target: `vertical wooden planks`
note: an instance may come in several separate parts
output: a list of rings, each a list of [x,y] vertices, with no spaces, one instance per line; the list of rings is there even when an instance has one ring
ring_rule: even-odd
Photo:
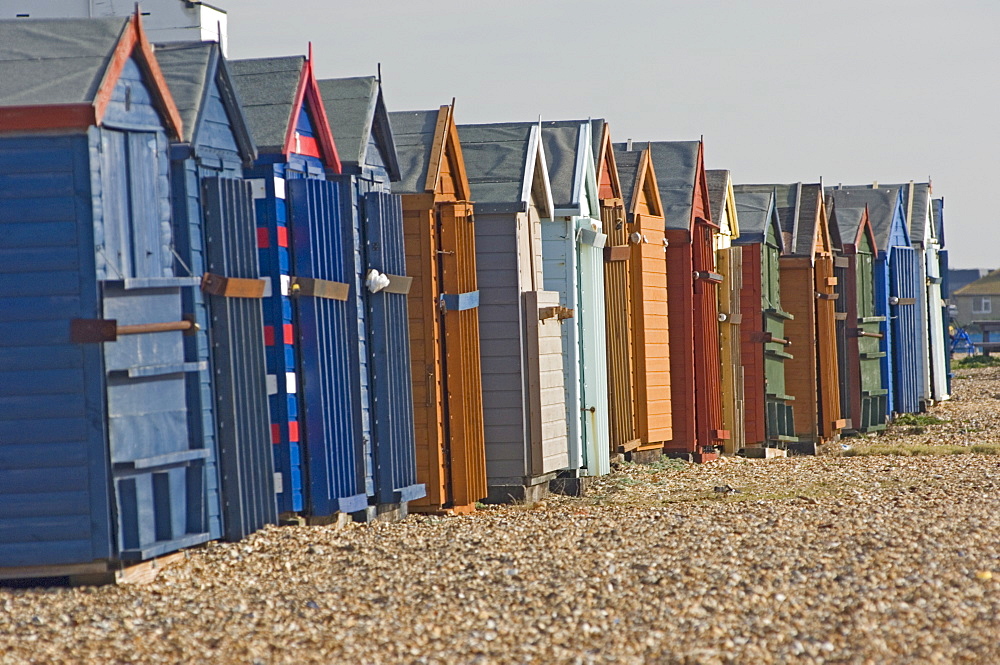
[[[818,364],[816,338],[815,278],[810,257],[787,256],[780,259],[781,306],[794,317],[784,323],[785,338],[789,340],[794,353],[792,358],[784,359],[786,392],[794,399],[793,408],[796,435],[802,440],[814,441],[818,430]]]
[[[818,432],[821,438],[829,441],[835,438],[844,424],[840,411],[840,387],[837,354],[836,323],[836,288],[837,280],[834,269],[834,259],[831,254],[825,253],[816,257],[814,270],[815,286],[817,339],[818,351],[819,378],[818,417],[820,426]]]
[[[621,260],[614,253],[616,248],[631,257],[632,251],[628,238],[630,230],[625,221],[624,205],[620,199],[601,199],[601,214],[604,231],[608,236],[604,266],[609,408],[609,436],[611,452],[620,452],[628,444],[639,437],[636,417],[636,376],[634,360],[635,352],[633,339],[634,293],[632,287],[631,260]]]
[[[531,471],[532,475],[540,475],[566,468],[570,463],[566,440],[566,424],[563,365],[561,320],[555,315],[543,315],[543,310],[559,307],[559,293],[552,291],[531,290],[523,293],[528,377],[528,400]]]
[[[476,268],[475,235],[471,203],[441,203],[439,212],[441,290],[454,305],[445,302],[443,339],[447,387],[448,457],[450,477],[448,502],[458,509],[468,510],[487,494],[483,413],[483,401],[479,345],[478,284]]]

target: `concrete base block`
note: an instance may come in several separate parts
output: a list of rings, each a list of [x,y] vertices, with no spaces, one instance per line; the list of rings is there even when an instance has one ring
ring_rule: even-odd
[[[550,492],[549,486],[551,478],[547,477],[541,482],[530,485],[488,485],[488,495],[483,502],[487,504],[535,503],[544,499]]]
[[[789,442],[787,445],[787,451],[789,455],[811,455],[813,456],[817,454],[817,445],[815,441],[800,441],[796,442]]]
[[[351,514],[340,513],[336,513],[328,516],[310,516],[305,518],[305,524],[312,526],[328,526],[332,525],[342,529],[353,521]]]
[[[409,513],[408,503],[387,504],[378,504],[373,506],[369,506],[365,509],[351,514],[353,521],[362,523],[385,522],[395,522],[405,520]]]
[[[657,449],[643,450],[638,450],[630,452],[626,456],[630,462],[641,464],[650,464],[658,461],[667,453],[661,448],[655,448]]]
[[[581,477],[557,477],[549,482],[549,491],[554,494],[558,494],[568,496],[584,496],[596,479],[592,476],[585,476]]]
[[[743,457],[760,459],[781,458],[787,457],[787,450],[783,449],[767,447],[760,447],[755,446],[741,449],[738,454]]]

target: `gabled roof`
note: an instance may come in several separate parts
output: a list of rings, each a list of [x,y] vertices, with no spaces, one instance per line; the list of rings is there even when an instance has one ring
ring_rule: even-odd
[[[128,18],[92,19],[41,19],[0,21],[0,131],[56,129],[80,129],[101,124],[113,92],[128,59],[134,57],[146,78],[146,84],[168,132],[176,139],[183,134],[183,124],[143,28],[140,15],[136,14]]]
[[[174,42],[156,45],[157,57],[182,119],[184,128],[183,141],[193,144],[196,140],[196,134],[201,128],[202,114],[214,78],[232,127],[233,133],[245,164],[252,164],[256,157],[256,148],[245,117],[242,104],[233,86],[229,69],[217,43],[211,42]]]
[[[779,217],[775,204],[774,191],[742,191],[735,186],[735,201],[740,221],[740,235],[733,240],[734,244],[739,245],[760,244],[766,241],[766,230],[769,224],[773,224],[775,228],[775,235],[778,243],[779,251],[783,252],[784,248]]]
[[[437,190],[444,161],[448,156],[448,145],[457,157],[457,168],[453,174],[460,188],[465,190],[455,194],[460,198],[468,196],[468,180],[465,172],[463,155],[454,120],[454,105],[448,105],[435,110],[392,112],[389,116],[394,129],[394,138],[402,178],[391,186],[393,193],[405,194],[418,193],[432,193]]]
[[[828,192],[826,198],[826,202],[832,235],[838,248],[842,249],[847,245],[859,245],[863,234],[868,234],[874,253],[878,251],[878,245],[870,222],[867,205],[852,205],[850,201],[837,202],[837,198]]]
[[[598,196],[605,198],[623,198],[618,166],[616,162],[615,153],[610,136],[610,129],[608,123],[602,119],[591,120],[591,134],[593,145],[592,150],[595,162],[595,171],[598,189]],[[608,191],[603,191],[605,167],[607,175]]]
[[[299,112],[304,103],[310,111],[313,127],[324,163],[336,172],[340,172],[341,166],[337,149],[314,75],[311,57],[297,56],[236,60],[229,63],[232,80],[243,102],[245,116],[260,153],[277,153],[287,156],[293,152]]]
[[[392,130],[379,79],[372,76],[319,80],[319,87],[325,107],[337,140],[343,165],[355,170],[360,169],[365,163],[370,140],[373,136],[384,161],[390,180],[394,182],[400,179],[400,169]]]
[[[655,210],[659,210],[662,206],[659,196],[656,174],[648,150],[634,150],[628,151],[615,149],[614,154],[619,173],[625,210],[630,221],[633,221],[647,177],[650,181],[649,183],[652,196],[657,200],[647,201],[648,205]]]
[[[814,254],[815,244],[821,225],[821,216],[824,212],[822,204],[823,189],[821,183],[793,183],[791,184],[746,184],[734,185],[734,190],[737,194],[749,192],[773,192],[775,196],[775,203],[786,245],[785,252],[792,255],[809,256]]]
[[[952,296],[1000,295],[1000,269],[991,272],[985,276],[953,292]]]
[[[862,207],[867,206],[869,219],[873,229],[877,246],[882,252],[889,248],[894,223],[897,219],[905,231],[905,219],[902,204],[902,192],[901,188],[881,187],[876,188],[866,187],[838,187],[827,189],[827,194],[833,197],[835,207]]]
[[[931,209],[931,183],[917,183],[911,182],[902,184],[880,184],[838,186],[838,189],[880,189],[899,190],[903,218],[911,243],[917,245],[924,246],[926,237],[936,238],[936,230],[928,226],[928,220]]]
[[[740,225],[738,212],[735,208],[734,190],[732,188],[731,174],[729,170],[706,170],[706,179],[711,209],[712,220],[721,227],[721,223],[728,205],[731,209],[727,219],[732,238],[740,237]]]
[[[945,247],[944,205],[944,197],[932,199],[932,217],[939,245],[942,249]]]
[[[593,155],[593,146],[591,132],[591,123],[588,119],[577,121],[550,121],[542,123],[542,139],[548,167],[554,205],[557,210],[570,214],[582,215],[593,212],[583,209],[584,196],[589,183],[592,189],[596,189],[596,172]],[[598,201],[592,200],[590,205],[599,206]],[[596,191],[592,194],[596,199]]]
[[[666,229],[690,230],[693,223],[693,206],[698,180],[701,161],[701,141],[678,141],[676,142],[633,142],[633,149],[647,146],[655,169],[665,218]],[[615,145],[616,150],[626,150],[626,144],[620,143]]]
[[[547,209],[541,214],[552,217],[553,211],[552,198],[544,152],[541,142],[539,126],[534,123],[498,123],[494,124],[459,125],[458,130],[461,142],[472,195],[478,206],[488,206],[506,209],[508,205],[517,210],[526,210],[531,198],[531,193],[535,178],[539,177],[546,193],[544,203]]]

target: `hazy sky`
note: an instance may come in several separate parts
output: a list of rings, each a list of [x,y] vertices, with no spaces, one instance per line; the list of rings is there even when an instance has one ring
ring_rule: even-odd
[[[767,0],[672,2],[565,0],[482,2],[475,0],[214,0],[230,14],[230,57],[239,58],[299,54],[313,41],[317,73],[322,78],[373,74],[381,61],[386,100],[391,110],[435,108],[457,97],[456,118],[462,123],[605,117],[615,140],[690,140],[705,135],[707,168],[730,168],[737,182],[764,182],[889,183],[932,178],[934,195],[946,197],[946,236],[952,267],[999,267],[1000,215],[992,208],[1000,146],[1000,3],[995,0],[838,0],[834,2]]]

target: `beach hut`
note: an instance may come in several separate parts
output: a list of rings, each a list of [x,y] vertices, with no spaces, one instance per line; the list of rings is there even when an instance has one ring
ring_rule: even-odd
[[[392,192],[401,195],[405,236],[407,272],[414,279],[408,301],[413,400],[416,443],[417,481],[427,486],[427,496],[409,504],[412,511],[470,512],[487,493],[483,423],[483,401],[480,359],[477,271],[473,206],[452,104],[435,110],[389,113],[402,179],[392,184]]]
[[[201,290],[184,290],[184,310],[194,314],[199,330],[185,339],[187,361],[201,364],[201,370],[188,374],[188,415],[193,436],[217,443],[219,474],[210,473],[207,480],[210,490],[222,493],[221,535],[217,516],[210,525],[212,534],[236,541],[269,523],[277,522],[263,336],[262,300],[265,284],[260,275],[257,251],[257,230],[250,182],[243,180],[243,168],[253,165],[257,152],[218,43],[185,42],[157,45],[156,55],[183,122],[183,137],[171,146],[171,183],[173,194],[175,272],[203,277]]]
[[[842,417],[846,420],[845,433],[865,433],[885,429],[887,390],[882,386],[881,365],[885,353],[880,350],[881,330],[885,323],[885,317],[877,314],[875,304],[875,260],[877,249],[874,233],[869,220],[867,207],[850,207],[848,202],[838,206],[837,200],[843,190],[834,190],[827,195],[826,202],[831,229],[838,255],[835,260],[838,292],[838,356],[840,368]]]
[[[321,524],[339,514],[360,513],[368,509],[370,491],[359,422],[358,359],[353,337],[358,334],[358,314],[351,297],[356,293],[353,238],[342,222],[342,197],[338,183],[329,180],[341,173],[341,164],[312,67],[312,55],[235,61],[231,67],[259,153],[255,167],[244,173],[253,182],[261,269],[270,284],[265,303],[265,339],[275,460],[280,512]]]
[[[202,369],[201,363],[186,361],[183,335],[196,327],[183,308],[183,292],[198,288],[200,278],[175,273],[169,180],[169,142],[183,139],[183,124],[137,14],[129,18],[83,20],[65,19],[0,21],[0,49],[4,50],[0,109],[0,338],[0,577],[84,576],[113,577],[122,567],[210,540],[210,515],[218,513],[217,496],[208,489],[207,470],[217,451],[190,430],[185,375]]]
[[[901,186],[907,211],[908,229],[919,272],[918,279],[924,287],[919,293],[918,305],[920,309],[922,325],[922,340],[926,361],[923,368],[923,398],[925,405],[949,399],[947,359],[949,348],[946,342],[941,285],[942,277],[940,261],[941,241],[934,216],[934,201],[930,182],[916,183],[912,181]]]
[[[724,278],[718,287],[723,428],[731,435],[724,443],[724,451],[729,454],[734,454],[745,446],[744,382],[741,356],[742,340],[741,332],[742,248],[732,246],[740,234],[739,220],[730,172],[726,170],[707,170],[706,174],[712,218],[719,227],[715,235],[715,248],[717,271]]]
[[[780,224],[773,191],[742,191],[737,185],[734,196],[740,219],[740,236],[734,242],[742,251],[742,271],[741,310],[744,314],[740,329],[743,346],[741,356],[744,384],[745,443],[746,447],[770,447],[781,448],[796,440],[794,422],[793,396],[786,394],[786,361],[792,358],[785,334],[785,323],[795,317],[783,309],[781,298],[780,257],[784,247]]]
[[[920,394],[922,383],[921,333],[917,303],[921,288],[916,258],[908,233],[902,187],[854,187],[842,188],[838,186],[830,192],[836,197],[835,205],[855,207],[867,206],[877,248],[875,289],[876,315],[886,317],[880,351],[887,353],[882,364],[882,376],[883,388],[887,389],[887,415],[894,413],[914,413],[920,410]]]
[[[559,293],[561,306],[573,312],[574,316],[564,324],[562,337],[570,469],[565,475],[598,476],[610,472],[609,451],[607,346],[604,280],[604,250],[608,236],[603,233],[590,121],[542,122],[542,141],[548,167],[554,206],[553,217],[542,220],[543,275],[545,288]]]
[[[664,443],[673,439],[672,417],[667,270],[667,251],[664,216],[656,177],[649,151],[643,149],[616,151],[615,158],[619,173],[626,215],[620,232],[628,250],[628,295],[632,310],[631,351],[635,385],[635,415],[639,440],[631,451],[633,459],[642,460],[662,456]]]
[[[626,220],[626,206],[608,124],[603,120],[592,120],[593,153],[595,160],[601,211],[602,230],[607,236],[604,257],[605,302],[607,355],[609,443],[612,454],[629,453],[637,450],[642,444],[637,413],[637,383],[634,338],[635,331],[633,287],[631,274],[632,264],[631,226]]]
[[[354,338],[360,400],[355,416],[365,451],[366,484],[373,504],[369,509],[369,518],[405,515],[407,503],[426,496],[426,489],[417,479],[407,297],[413,280],[406,272],[404,229],[400,196],[391,192],[391,183],[401,180],[399,165],[380,79],[368,76],[320,80],[319,87],[337,140],[343,173],[335,179],[340,189],[341,225],[350,236],[350,262],[354,267],[352,299],[356,308]]]
[[[719,228],[713,221],[704,166],[703,143],[699,141],[634,143],[649,150],[656,176],[664,214],[666,232],[670,359],[673,438],[665,443],[664,452],[698,461],[708,461],[715,458],[730,435],[722,426],[721,379],[718,314],[718,286],[723,280],[715,265],[714,240]],[[616,144],[616,148],[628,150],[629,144]]]
[[[807,453],[814,452],[816,444],[837,439],[845,423],[840,414],[840,392],[836,334],[836,285],[833,250],[824,202],[822,184],[740,185],[737,192],[773,192],[782,226],[784,251],[780,260],[781,306],[795,317],[785,322],[785,332],[792,357],[785,361],[787,394],[793,397],[794,420],[798,442],[788,444],[789,448]]]
[[[480,297],[480,342],[484,405],[484,423],[489,501],[534,500],[547,493],[549,482],[569,466],[562,344],[563,328],[574,313],[559,305],[559,293],[544,289],[541,220],[553,218],[552,196],[539,125],[517,123],[513,124],[459,125],[459,133],[474,204],[478,282]]]
[[[948,251],[945,244],[944,221],[944,198],[940,197],[932,200],[932,219],[937,235],[939,248],[938,253],[938,270],[941,277],[942,319],[943,337],[946,351],[945,356],[945,373],[947,391],[950,397],[952,376],[951,355],[951,336],[952,318],[950,310],[950,296]]]

